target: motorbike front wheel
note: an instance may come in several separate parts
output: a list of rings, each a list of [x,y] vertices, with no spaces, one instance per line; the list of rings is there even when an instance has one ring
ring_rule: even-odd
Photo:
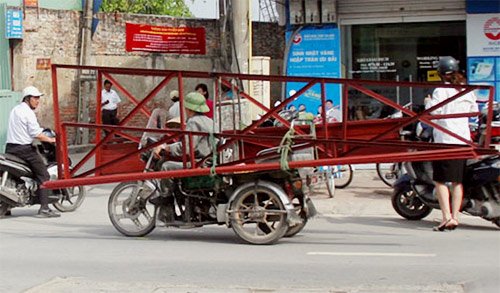
[[[0,218],[1,218],[5,217],[12,207],[13,206],[8,205],[7,203],[3,202],[0,201]]]
[[[71,212],[76,210],[82,203],[86,195],[86,189],[82,186],[78,186],[69,188],[53,191],[59,193],[59,200],[52,205],[61,212]]]
[[[287,212],[279,196],[270,188],[259,182],[258,184],[249,186],[240,191],[234,200],[231,206],[231,225],[237,236],[248,243],[261,245],[272,244],[276,242],[285,235],[288,229],[287,218]]]
[[[126,236],[137,237],[141,237],[148,234],[155,228],[156,220],[156,208],[153,204],[149,203],[147,199],[152,192],[149,190],[145,190],[143,185],[138,182],[125,182],[118,185],[113,189],[108,202],[108,215],[113,225],[118,231]]]
[[[396,212],[401,216],[409,220],[420,220],[424,218],[431,213],[432,209],[421,201],[418,197],[416,193],[410,188],[404,188],[400,189],[395,189],[393,195],[391,199],[392,205]]]
[[[500,228],[500,217],[498,217],[492,220],[492,221],[496,226]]]

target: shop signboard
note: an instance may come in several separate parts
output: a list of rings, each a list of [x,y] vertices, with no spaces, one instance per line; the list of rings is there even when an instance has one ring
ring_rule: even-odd
[[[27,7],[36,7],[34,8],[38,7],[38,0],[24,0],[24,6]]]
[[[291,43],[287,61],[287,66],[286,71],[288,76],[324,77],[327,78],[341,78],[340,49],[340,30],[335,26],[320,27],[308,27],[303,29],[295,35]],[[314,114],[318,114],[318,108],[321,104],[321,85],[317,84],[298,97],[292,104],[298,109],[301,104],[306,105],[306,111]],[[326,100],[332,100],[335,106],[341,106],[341,88],[339,84],[326,83],[325,86],[325,94]],[[306,83],[299,83],[289,82],[286,86],[286,97],[290,96],[301,89]],[[291,38],[292,32],[288,31],[286,35],[287,41]]]
[[[490,85],[495,87],[496,91],[495,100],[500,101],[500,70],[500,16],[496,13],[488,13],[484,14],[467,14],[467,69],[468,81],[472,84]],[[476,93],[481,101],[488,99],[488,91],[484,90]]]
[[[36,69],[39,70],[50,70],[51,68],[51,59],[49,58],[37,58],[36,63]]]
[[[6,11],[6,36],[4,36],[8,39],[22,39],[22,34],[23,30],[22,23],[22,11],[16,8],[8,8]]]
[[[496,13],[489,14],[467,14],[467,56],[500,56],[500,16]]]
[[[126,51],[130,52],[133,51],[158,52],[164,53],[187,54],[199,54],[204,55],[206,52],[206,39],[205,28],[201,27],[173,27],[155,26],[140,24],[126,23]]]
[[[500,91],[497,89],[500,89],[500,57],[469,57],[467,66],[468,70],[467,74],[468,80],[471,84],[489,85],[495,87],[495,100],[500,102]],[[481,90],[476,92],[479,100],[487,100],[489,92],[486,90]]]

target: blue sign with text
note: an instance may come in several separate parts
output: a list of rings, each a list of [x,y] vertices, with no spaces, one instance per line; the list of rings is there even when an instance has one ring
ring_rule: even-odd
[[[22,34],[23,30],[22,25],[22,11],[18,9],[7,9],[6,14],[6,38],[9,39],[22,39]]]
[[[487,85],[495,87],[495,100],[500,102],[500,92],[499,88],[500,82],[500,57],[467,57],[468,65],[467,63],[468,73],[467,71],[468,80],[471,84],[482,85]],[[480,90],[475,92],[478,100],[487,100],[489,95],[489,90]]]
[[[311,27],[302,29],[299,33],[295,34],[290,47],[287,63],[286,73],[289,76],[322,77],[331,78],[341,78],[340,49],[340,30],[335,26],[328,26],[319,28]],[[316,84],[299,97],[292,103],[298,109],[301,104],[306,105],[306,112],[310,112],[314,114],[318,114],[318,108],[321,104],[321,84]],[[341,88],[339,84],[325,83],[325,94],[326,100],[331,100],[335,106],[341,106]],[[286,86],[286,99],[304,87],[305,83],[288,82]],[[286,37],[288,42],[292,36],[292,32],[287,32]]]

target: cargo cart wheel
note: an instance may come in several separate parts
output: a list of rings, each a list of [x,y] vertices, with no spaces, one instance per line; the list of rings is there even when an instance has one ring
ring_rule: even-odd
[[[108,203],[108,214],[113,225],[119,232],[127,236],[135,237],[139,237],[147,235],[155,228],[156,220],[156,207],[152,204],[148,202],[146,194],[151,194],[151,190],[144,190],[142,186],[139,182],[127,182],[125,183],[121,183],[115,187],[110,196]]]
[[[264,184],[258,183],[258,184],[249,186],[241,191],[235,198],[231,206],[231,225],[236,234],[243,240],[252,244],[273,244],[287,233],[288,225],[286,221],[287,217],[287,212],[282,201],[275,192]]]

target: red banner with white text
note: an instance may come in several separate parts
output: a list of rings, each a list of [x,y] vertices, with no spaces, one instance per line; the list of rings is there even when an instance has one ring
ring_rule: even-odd
[[[126,51],[130,52],[133,51],[159,52],[166,53],[189,54],[198,54],[202,55],[206,54],[206,38],[205,29],[202,27],[171,27],[155,26],[139,24],[126,23]]]

